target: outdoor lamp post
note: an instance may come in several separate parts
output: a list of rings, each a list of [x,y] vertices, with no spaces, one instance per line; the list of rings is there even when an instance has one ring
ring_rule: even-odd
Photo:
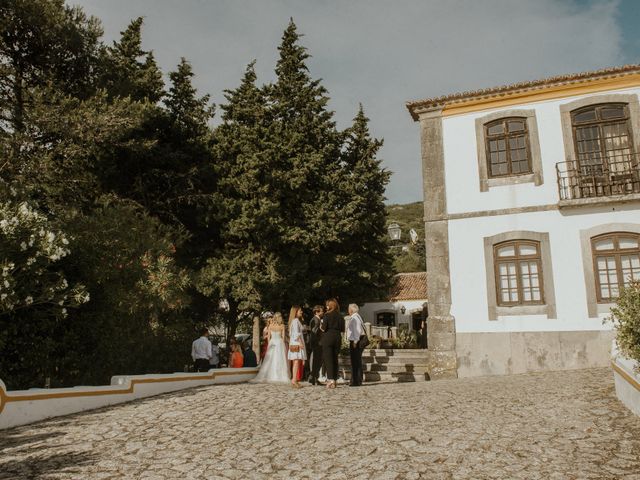
[[[388,232],[391,240],[393,241],[397,241],[401,239],[401,231],[400,227],[397,223],[393,223],[388,226]]]

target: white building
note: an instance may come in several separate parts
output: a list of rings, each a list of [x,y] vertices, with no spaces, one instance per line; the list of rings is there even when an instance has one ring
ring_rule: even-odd
[[[416,330],[428,314],[426,272],[416,272],[414,273],[401,273],[394,276],[391,291],[386,301],[364,303],[360,308],[359,312],[364,322],[368,322],[374,327],[392,327],[405,328],[409,330]]]
[[[421,128],[429,301],[429,348],[432,353],[431,378],[517,373],[536,370],[578,368],[607,365],[612,334],[610,325],[602,324],[621,287],[631,278],[640,279],[640,102],[640,65],[627,66],[409,102],[408,109]]]

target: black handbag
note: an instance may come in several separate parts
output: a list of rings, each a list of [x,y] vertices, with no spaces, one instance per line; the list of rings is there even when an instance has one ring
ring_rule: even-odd
[[[361,322],[363,332],[365,332],[364,334],[360,336],[358,342],[357,341],[358,348],[364,350],[370,343],[370,342],[366,333],[366,329],[363,322]]]

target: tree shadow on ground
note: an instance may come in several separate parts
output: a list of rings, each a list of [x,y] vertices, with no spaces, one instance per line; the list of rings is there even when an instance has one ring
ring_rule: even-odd
[[[40,433],[21,432],[20,430],[4,431],[0,436],[0,453],[6,449],[11,449],[23,446],[30,448],[29,446],[35,443],[44,442],[54,438],[65,434],[64,432],[54,431],[56,432]]]
[[[63,471],[66,473],[78,473],[77,467],[88,465],[96,460],[95,455],[90,453],[65,453],[46,456],[38,456],[34,455],[23,459],[17,460],[0,461],[0,480],[33,479],[41,479]]]

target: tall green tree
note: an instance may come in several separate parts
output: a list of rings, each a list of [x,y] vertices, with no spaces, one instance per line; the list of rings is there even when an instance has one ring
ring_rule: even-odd
[[[331,276],[331,289],[345,297],[360,302],[379,298],[388,291],[392,259],[390,255],[386,238],[386,226],[385,189],[391,174],[383,168],[377,155],[384,142],[370,136],[368,121],[361,104],[351,127],[346,130],[346,140],[343,150],[339,182],[341,194],[335,197],[341,240],[335,248],[330,245],[325,257],[332,259],[326,265]],[[324,295],[333,293],[325,290]]]
[[[288,272],[279,284],[282,305],[311,301],[312,287],[319,279],[317,273],[319,263],[323,261],[319,255],[325,245],[338,240],[339,233],[333,226],[336,220],[329,197],[340,194],[334,184],[335,175],[340,167],[340,151],[342,143],[342,135],[336,128],[332,112],[327,107],[329,99],[328,93],[319,80],[311,78],[306,62],[310,55],[300,43],[300,36],[292,19],[284,32],[279,48],[279,58],[275,69],[277,78],[275,83],[267,87],[271,121],[270,130],[276,163],[279,168],[278,188],[274,194],[285,214],[280,236],[280,244],[277,252],[282,270]]]
[[[164,94],[164,86],[161,72],[158,67],[152,52],[143,50],[142,45],[142,33],[143,17],[138,17],[130,23],[126,29],[121,32],[121,38],[110,47],[104,49],[100,82],[112,96],[129,97],[135,100],[147,100],[152,103],[159,101]]]
[[[215,132],[215,152],[218,212],[221,225],[221,244],[216,256],[210,259],[200,275],[199,289],[207,295],[216,295],[227,300],[229,307],[227,317],[229,336],[233,335],[237,326],[240,311],[257,311],[278,301],[277,289],[282,275],[277,255],[284,213],[276,196],[280,180],[269,134],[269,124],[267,103],[263,90],[256,86],[256,76],[253,62],[247,68],[240,84],[236,89],[225,91],[226,104],[221,105],[222,122]]]

